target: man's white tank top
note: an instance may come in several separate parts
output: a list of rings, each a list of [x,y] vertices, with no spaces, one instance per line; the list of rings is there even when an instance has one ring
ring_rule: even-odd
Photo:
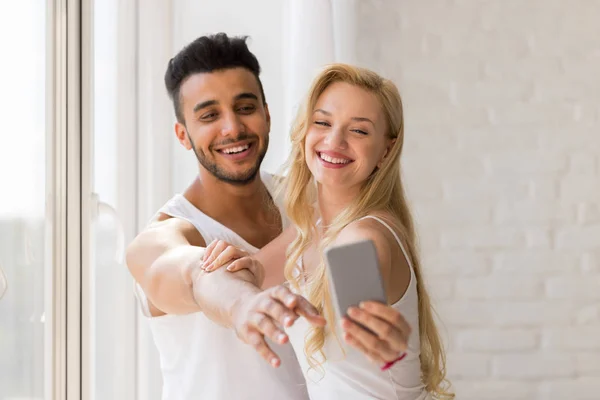
[[[326,357],[321,370],[311,369],[304,351],[305,341],[310,325],[303,319],[299,319],[286,331],[294,348],[306,379],[310,400],[365,400],[369,399],[390,400],[430,400],[431,396],[425,389],[421,379],[418,303],[416,278],[411,261],[398,235],[386,222],[374,216],[366,216],[378,221],[391,231],[409,264],[410,272],[410,280],[407,290],[401,299],[391,306],[401,312],[412,329],[408,342],[407,356],[385,371],[381,371],[380,367],[371,363],[364,355],[346,344],[343,340],[343,332],[340,326],[336,327],[339,341],[326,328],[326,336],[323,351]],[[300,283],[301,293],[305,293],[307,288]],[[336,321],[341,318],[336,315]],[[315,354],[318,361],[319,356]]]
[[[280,345],[270,342],[270,347],[281,357],[281,366],[276,369],[263,360],[253,347],[245,344],[237,337],[233,330],[224,328],[208,319],[202,312],[183,315],[169,315],[147,318],[160,356],[160,365],[163,377],[163,400],[221,399],[226,400],[248,399],[265,400],[308,400],[306,385],[296,357],[290,344]],[[172,217],[184,219],[194,225],[208,244],[214,239],[221,239],[252,254],[259,250],[248,243],[244,239],[228,228],[204,214],[181,195],[176,195],[158,211]],[[285,215],[282,210],[281,203],[275,199],[273,192],[273,177],[265,173],[261,173],[261,178],[276,202],[285,225]],[[138,285],[136,290],[145,314],[149,316],[146,298]]]

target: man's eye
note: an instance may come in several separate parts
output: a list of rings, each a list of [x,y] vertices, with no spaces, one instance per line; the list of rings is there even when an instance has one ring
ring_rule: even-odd
[[[212,119],[217,116],[217,113],[213,113],[215,112],[211,113],[210,113],[202,115],[200,119],[202,120],[211,119]]]

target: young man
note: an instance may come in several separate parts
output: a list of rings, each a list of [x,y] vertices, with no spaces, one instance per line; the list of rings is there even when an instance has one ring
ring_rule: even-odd
[[[216,239],[226,240],[249,252],[255,252],[282,232],[282,218],[271,194],[271,177],[260,173],[260,165],[268,146],[270,117],[259,75],[260,69],[257,59],[248,49],[244,39],[219,34],[199,38],[184,48],[169,63],[165,76],[165,84],[173,102],[177,120],[175,132],[181,144],[196,155],[199,165],[198,177],[182,195],[174,196],[159,212],[147,229],[139,234],[127,250],[127,264],[138,285],[137,291],[147,315],[160,356],[164,384],[163,399],[276,399],[305,400],[307,396],[302,375],[290,345],[275,347],[282,362],[281,368],[274,368],[263,361],[258,353],[236,337],[231,317],[235,304],[246,299],[245,295],[259,293],[264,274],[260,271],[236,273],[221,272],[205,274],[198,268],[206,245]],[[260,335],[256,335],[257,347],[264,344]],[[314,313],[314,309],[306,303],[299,305]],[[272,275],[263,282],[267,288],[273,279]],[[287,316],[297,316],[296,312],[289,310]]]
[[[306,300],[277,284],[283,282],[283,270],[263,270],[259,267],[232,273],[223,268],[207,274],[201,268],[205,246],[216,240],[222,240],[253,254],[281,233],[286,224],[281,206],[273,194],[273,177],[260,171],[260,165],[268,147],[270,116],[259,75],[260,69],[257,59],[248,49],[244,38],[230,38],[223,34],[199,37],[183,49],[170,61],[165,76],[165,84],[173,101],[176,117],[175,132],[181,145],[195,153],[199,166],[197,177],[182,195],[176,195],[159,210],[152,223],[127,248],[127,265],[137,284],[137,293],[149,321],[160,356],[164,384],[163,399],[176,400],[201,399],[308,399],[303,377],[287,338],[276,325],[290,326],[300,315],[315,325],[325,321]],[[376,339],[369,349],[375,352],[387,345]],[[295,234],[292,229],[284,234]]]

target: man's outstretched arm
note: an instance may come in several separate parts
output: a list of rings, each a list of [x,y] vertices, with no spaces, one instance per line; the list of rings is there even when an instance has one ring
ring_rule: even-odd
[[[325,322],[316,309],[304,298],[291,292],[285,286],[275,286],[263,292],[260,288],[264,274],[260,263],[255,263],[254,269],[244,269],[232,273],[223,268],[209,273],[201,269],[206,243],[194,227],[185,221],[173,218],[159,221],[138,235],[127,250],[127,263],[130,271],[148,298],[149,307],[155,311],[173,314],[183,314],[200,311],[213,321],[225,327],[233,328],[242,341],[253,346],[265,360],[277,367],[281,361],[264,340],[264,336],[270,337],[274,342],[284,343],[289,339],[278,325],[289,326],[301,315],[311,323],[321,325]],[[274,283],[283,281],[281,266],[270,271],[266,276]],[[287,235],[283,234],[273,242],[287,240]]]
[[[225,326],[231,326],[231,307],[240,296],[256,294],[260,291],[259,287],[261,283],[252,271],[239,271],[245,273],[225,274],[206,274],[200,268],[206,243],[202,237],[192,224],[182,219],[163,217],[140,233],[128,247],[126,257],[128,267],[135,280],[142,288],[148,299],[149,306],[154,314],[185,314],[204,310],[216,322]],[[199,293],[202,288],[206,293]]]

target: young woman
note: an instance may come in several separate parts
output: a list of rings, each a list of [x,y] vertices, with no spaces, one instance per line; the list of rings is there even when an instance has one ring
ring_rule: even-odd
[[[387,399],[418,400],[434,398],[454,398],[445,386],[445,358],[423,279],[415,242],[414,226],[402,186],[400,164],[404,135],[401,97],[395,85],[371,71],[343,64],[335,64],[326,68],[315,80],[291,133],[293,149],[287,164],[288,171],[283,183],[286,210],[292,226],[277,239],[251,258],[251,262],[261,261],[265,269],[281,269],[283,260],[285,278],[294,291],[302,294],[321,311],[327,321],[326,327],[313,326],[300,319],[286,330],[305,374],[311,399]],[[389,305],[366,304],[348,311],[349,318],[340,318],[334,313],[323,258],[324,248],[365,239],[371,239],[376,247]],[[405,352],[386,359],[369,349],[369,341],[388,330],[386,309],[396,311],[412,329],[405,329]],[[205,266],[211,270],[232,259],[247,255],[220,242],[207,247]],[[241,258],[229,266],[234,270],[245,266]],[[355,322],[368,326],[372,333],[361,328]],[[380,367],[388,361],[387,369]]]

